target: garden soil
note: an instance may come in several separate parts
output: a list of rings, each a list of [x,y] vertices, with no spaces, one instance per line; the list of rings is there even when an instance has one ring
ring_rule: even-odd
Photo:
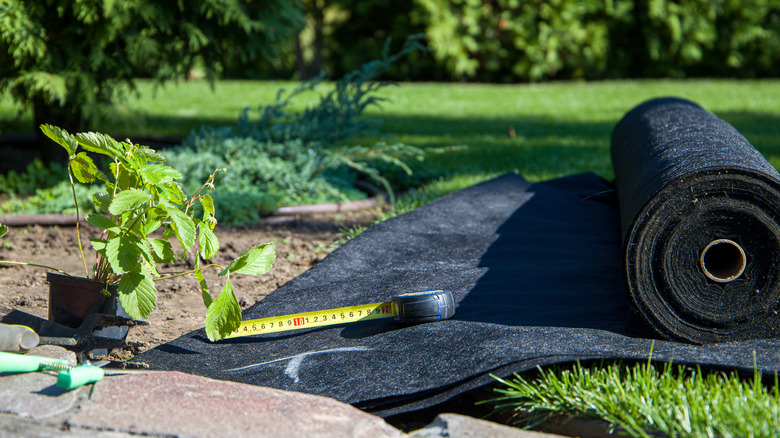
[[[320,261],[346,239],[340,230],[358,225],[370,225],[380,213],[378,207],[364,210],[270,218],[253,227],[236,229],[217,226],[216,233],[220,241],[220,253],[210,261],[224,266],[246,249],[260,243],[274,242],[277,254],[273,268],[267,273],[256,277],[241,275],[231,278],[240,306],[247,308]],[[130,329],[126,349],[111,353],[112,358],[125,359],[164,343],[205,325],[206,309],[202,301],[200,289],[194,277],[187,276],[158,282],[158,306],[148,318],[149,325]],[[84,275],[84,268],[78,251],[75,227],[64,227],[31,225],[26,227],[13,227],[0,242],[0,259],[23,261],[57,267],[72,275]],[[22,266],[1,267],[0,268],[0,307],[9,307],[45,318],[47,314],[48,288],[45,269]],[[88,239],[97,236],[97,230],[88,224],[83,224],[81,230],[88,267],[95,256]],[[219,269],[212,269],[206,272],[206,278],[213,294],[219,293],[224,283],[217,276]],[[192,266],[181,262],[178,266],[166,266],[165,271],[178,271]]]

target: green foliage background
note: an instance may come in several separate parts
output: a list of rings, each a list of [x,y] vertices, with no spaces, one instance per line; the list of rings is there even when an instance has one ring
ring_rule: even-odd
[[[423,33],[430,52],[417,52],[392,66],[382,78],[396,80],[504,82],[508,83],[565,79],[590,79],[656,77],[774,77],[780,57],[780,0],[400,0],[392,3],[379,0],[207,0],[196,2],[157,2],[149,0],[40,1],[0,0],[0,92],[7,92],[23,107],[34,107],[34,126],[47,122],[75,130],[90,129],[94,120],[112,113],[108,109],[134,88],[138,77],[160,80],[185,78],[195,72],[209,78],[308,78],[321,72],[337,79],[380,55],[389,37],[397,48],[411,35]]]
[[[322,67],[329,75],[338,76],[355,68],[378,54],[386,37],[402,42],[409,34],[424,33],[433,54],[414,56],[394,67],[388,77],[398,80],[450,80],[488,82],[523,82],[556,79],[581,79],[681,77],[776,77],[774,67],[780,60],[780,0],[404,0],[397,2],[343,0],[315,1],[302,1],[310,29],[316,28],[315,16],[322,16]],[[276,71],[283,75],[295,71],[295,56],[290,56],[285,67]],[[241,71],[229,71],[233,77],[241,77]]]

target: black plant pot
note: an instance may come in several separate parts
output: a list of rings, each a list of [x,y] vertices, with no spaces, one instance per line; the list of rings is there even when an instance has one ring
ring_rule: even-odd
[[[85,318],[91,314],[97,313],[129,317],[121,306],[116,296],[116,285],[109,285],[81,277],[75,277],[49,272],[46,277],[50,285],[49,296],[49,320],[56,323],[70,327],[76,328],[80,326]],[[125,339],[130,328],[126,327],[107,327],[94,330],[92,335],[115,339]],[[110,295],[102,294],[105,289],[109,289]],[[95,354],[106,354],[96,350]]]

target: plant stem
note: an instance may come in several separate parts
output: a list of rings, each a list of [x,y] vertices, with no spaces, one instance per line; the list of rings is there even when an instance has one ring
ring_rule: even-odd
[[[206,268],[215,267],[219,268],[224,269],[224,267],[218,264],[210,264],[200,268],[187,271],[168,273],[168,275],[155,278],[154,277],[154,281],[165,280],[179,277],[183,276],[190,275],[198,271],[201,271]]]
[[[67,272],[50,266],[26,262],[20,262],[14,261],[0,260],[0,264],[21,265],[27,266],[44,268],[50,270],[70,276]]]
[[[68,164],[68,169],[67,169],[72,191],[73,198],[76,210],[76,226],[77,242],[85,273],[85,277],[89,279],[89,273],[86,262],[83,250],[80,234],[80,214],[78,202],[76,196],[75,189],[75,185],[73,180],[73,176],[70,167],[70,161]]]
[[[190,206],[194,205],[195,201],[201,198],[200,192],[205,188],[209,186],[213,189],[214,182],[217,172],[222,171],[226,171],[226,169],[220,169],[218,168],[212,173],[204,184],[198,189],[196,193],[192,195],[184,210],[185,214],[188,213]]]

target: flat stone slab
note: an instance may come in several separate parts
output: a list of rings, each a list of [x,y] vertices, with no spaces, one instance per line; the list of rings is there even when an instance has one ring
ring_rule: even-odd
[[[24,437],[36,438],[138,438],[138,435],[108,431],[98,431],[90,429],[72,428],[63,428],[61,424],[37,421],[8,414],[0,414],[0,437],[26,438]]]
[[[267,436],[304,436],[308,438],[353,437],[400,438],[467,438],[471,437],[516,438],[545,438],[557,436],[528,431],[456,414],[441,414],[428,426],[407,435],[389,425],[381,418],[364,412],[331,398],[227,381],[221,381],[178,372],[139,372],[116,376],[107,376],[98,383],[67,391],[56,386],[56,375],[38,373],[0,374],[0,436],[33,437],[61,437],[128,438],[133,436],[200,437],[229,436],[233,438]]]
[[[11,414],[24,418],[35,420],[55,419],[60,416],[66,415],[73,410],[83,401],[87,399],[89,392],[89,387],[84,387],[71,391],[66,391],[56,385],[57,376],[39,372],[37,373],[7,374],[0,374],[0,412]]]
[[[96,384],[90,399],[66,422],[69,426],[140,434],[191,437],[229,436],[234,437],[281,436],[293,433],[297,436],[318,437],[402,437],[402,433],[389,425],[382,419],[330,398],[212,379],[176,372],[151,372],[151,373],[108,376]]]

